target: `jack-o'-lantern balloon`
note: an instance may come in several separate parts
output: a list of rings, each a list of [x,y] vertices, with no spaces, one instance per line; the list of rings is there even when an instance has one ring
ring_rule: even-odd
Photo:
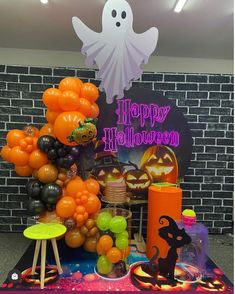
[[[149,173],[152,178],[153,182],[162,182],[175,183],[177,182],[178,174],[178,163],[175,154],[172,149],[166,146],[162,145],[155,145],[157,146],[152,146],[147,149],[143,155],[140,162],[140,168],[145,170]]]
[[[148,172],[142,169],[138,169],[138,167],[134,164],[132,165],[136,168],[130,170],[125,173],[125,180],[127,188],[127,190],[137,195],[145,192],[151,184],[152,180]]]

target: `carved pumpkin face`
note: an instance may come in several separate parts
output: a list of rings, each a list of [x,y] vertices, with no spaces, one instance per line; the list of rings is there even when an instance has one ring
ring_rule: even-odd
[[[212,291],[224,291],[226,290],[226,286],[225,285],[218,277],[214,277],[206,276],[207,277],[203,277],[199,283],[199,287],[201,290]]]
[[[32,272],[32,268],[29,268],[23,271],[22,274],[22,283],[26,285],[40,285],[40,267],[36,267],[36,271],[34,276],[30,273]],[[59,276],[57,267],[53,266],[47,266],[45,270],[45,282],[44,280],[45,285],[48,284],[52,283],[58,280]]]
[[[123,182],[124,180],[123,174],[122,173],[122,169],[118,166],[114,166],[110,167],[105,167],[101,168],[96,171],[96,179],[99,183],[101,187],[101,188],[105,188],[107,182]]]
[[[127,187],[127,188],[129,191],[138,192],[142,192],[146,190],[151,184],[151,179],[149,175],[146,171],[138,169],[134,169],[126,172],[125,176],[125,180]]]
[[[178,174],[178,165],[176,157],[173,151],[168,147],[161,145],[157,145],[155,146],[149,147],[145,152],[141,159],[140,166],[140,167],[148,172],[151,176],[153,180],[153,182],[164,182],[175,183],[177,182]]]
[[[191,290],[192,288],[192,284],[186,283],[178,282],[174,285],[171,285],[170,280],[156,273],[153,275],[144,271],[144,267],[140,265],[144,264],[142,263],[138,263],[140,264],[137,264],[132,267],[130,276],[132,284],[137,288],[141,290],[145,290],[166,291],[174,291]]]
[[[75,141],[77,143],[81,145],[84,145],[92,141],[97,135],[97,130],[95,124],[91,122],[88,120],[86,121],[85,119],[84,124],[80,124],[80,125],[78,128],[74,129],[71,135],[71,136],[68,137],[68,141],[71,142]]]

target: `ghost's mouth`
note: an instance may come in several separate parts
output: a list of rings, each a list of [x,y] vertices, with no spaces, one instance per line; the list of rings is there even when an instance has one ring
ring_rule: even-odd
[[[119,27],[120,27],[121,23],[120,22],[116,22],[116,26]]]

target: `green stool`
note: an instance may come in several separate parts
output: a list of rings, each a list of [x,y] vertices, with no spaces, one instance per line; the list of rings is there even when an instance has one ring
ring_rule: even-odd
[[[52,245],[54,253],[56,264],[58,269],[58,273],[61,274],[63,271],[60,262],[58,250],[56,240],[57,237],[60,237],[65,234],[67,228],[63,225],[55,223],[50,223],[48,224],[37,224],[27,228],[24,230],[23,235],[27,238],[32,240],[36,240],[36,243],[34,255],[32,267],[32,275],[36,274],[35,273],[40,248],[41,246],[41,258],[40,281],[40,288],[42,289],[44,288],[45,272],[46,254],[46,250],[47,240],[51,240]]]

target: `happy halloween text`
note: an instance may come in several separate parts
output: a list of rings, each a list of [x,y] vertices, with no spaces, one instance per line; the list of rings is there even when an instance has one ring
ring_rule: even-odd
[[[136,146],[157,144],[167,145],[175,147],[179,146],[179,132],[173,130],[160,132],[162,131],[154,130],[148,131],[144,130],[140,132],[135,132],[132,122],[133,119],[139,119],[139,121],[141,128],[145,128],[146,121],[149,121],[150,126],[152,129],[155,125],[155,123],[163,123],[167,117],[171,109],[171,106],[159,106],[156,104],[142,104],[132,103],[130,98],[116,101],[118,106],[116,110],[116,114],[118,115],[118,119],[117,124],[125,126],[125,128],[121,131],[116,128],[118,127],[108,128],[104,128],[104,136],[102,139],[105,144],[104,150],[107,151],[117,152],[118,145],[123,146],[128,148],[132,148]]]

